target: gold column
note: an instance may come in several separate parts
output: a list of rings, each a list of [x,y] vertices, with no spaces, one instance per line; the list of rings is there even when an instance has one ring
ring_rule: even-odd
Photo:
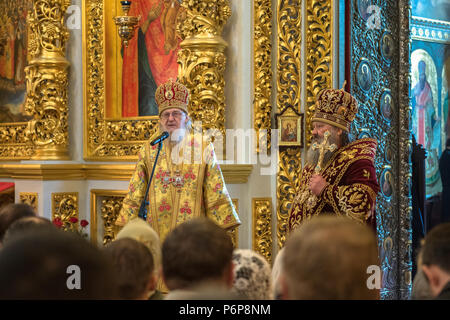
[[[271,118],[272,106],[271,102],[272,96],[272,65],[271,61],[272,47],[272,9],[270,0],[254,0],[254,89],[254,128],[259,136],[259,130],[267,130],[267,136],[265,140],[257,139],[257,153],[261,150],[260,142],[267,144],[266,149],[270,149],[271,133]]]
[[[259,253],[266,258],[269,263],[272,263],[272,232],[271,228],[272,224],[272,202],[271,198],[252,198],[252,210],[253,230],[252,229],[253,236],[253,250]]]
[[[35,148],[33,159],[68,159],[68,95],[67,91],[68,83],[68,69],[69,63],[65,57],[65,47],[69,34],[64,24],[64,16],[67,8],[70,4],[70,0],[41,0],[33,2],[33,7],[27,16],[29,49],[29,65],[25,68],[27,88],[27,94],[25,106],[26,113],[35,116],[28,124],[26,135],[32,141]]]
[[[279,113],[288,105],[292,105],[299,113],[301,110],[300,102],[301,86],[301,0],[278,0],[277,7],[277,21],[278,37],[277,60],[277,107]],[[282,147],[279,151],[279,162],[277,178],[277,240],[279,249],[283,246],[286,239],[288,222],[289,210],[298,189],[296,183],[301,173],[301,151],[299,147]]]
[[[227,44],[221,36],[223,27],[231,14],[229,0],[192,0],[181,2],[184,12],[181,16],[185,19],[180,20],[177,25],[177,30],[184,40],[181,43],[181,49],[178,54],[179,72],[179,79],[189,90],[191,95],[189,108],[191,117],[195,120],[202,121],[202,125],[205,130],[212,128],[219,129],[225,138],[225,117],[224,74],[226,59],[224,52]]]
[[[306,38],[306,56],[307,61],[306,66],[306,106],[305,110],[306,116],[306,124],[305,128],[306,136],[306,145],[309,145],[311,137],[310,131],[311,122],[311,118],[315,110],[315,103],[316,97],[321,90],[326,88],[330,88],[332,84],[332,9],[333,4],[332,0],[321,1],[317,0],[307,0],[306,5],[307,15]]]

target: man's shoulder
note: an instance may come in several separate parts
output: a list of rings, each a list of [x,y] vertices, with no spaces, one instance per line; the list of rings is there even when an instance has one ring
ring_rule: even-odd
[[[351,159],[359,156],[363,156],[371,158],[375,158],[376,154],[377,146],[377,140],[372,138],[365,138],[359,139],[354,141],[339,149],[338,152],[340,154],[347,155]]]

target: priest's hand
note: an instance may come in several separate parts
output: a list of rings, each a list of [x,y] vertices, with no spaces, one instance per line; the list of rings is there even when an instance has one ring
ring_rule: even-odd
[[[311,191],[314,195],[318,196],[322,193],[323,189],[327,186],[328,183],[326,181],[321,175],[313,174],[310,179],[310,181],[309,186]]]

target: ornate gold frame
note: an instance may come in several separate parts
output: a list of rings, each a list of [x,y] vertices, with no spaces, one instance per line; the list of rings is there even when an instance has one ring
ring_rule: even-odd
[[[108,160],[121,161],[136,160],[143,141],[147,140],[157,129],[158,118],[143,118],[107,119],[105,113],[106,99],[109,93],[105,90],[107,83],[115,80],[108,79],[105,73],[110,56],[115,57],[121,48],[117,47],[116,53],[106,52],[105,40],[110,38],[105,32],[112,23],[104,16],[106,0],[83,0],[83,57],[84,73],[83,77],[84,95],[84,156],[85,160],[102,161]],[[224,51],[227,44],[221,37],[223,27],[231,13],[229,0],[194,0],[182,2],[182,6],[186,11],[186,18],[182,25],[177,25],[177,30],[184,40],[181,44],[181,49],[178,55],[179,69],[179,79],[187,86],[191,93],[190,110],[190,115],[193,120],[202,120],[204,129],[216,128],[224,132],[225,128],[225,112],[224,83],[223,76],[225,64],[225,58]]]
[[[28,11],[27,19],[28,33],[28,65],[25,69],[26,77],[27,93],[25,103],[25,111],[34,118],[28,122],[16,123],[0,123],[0,160],[40,159],[45,160],[64,160],[69,158],[68,151],[68,97],[67,93],[68,85],[68,69],[69,63],[65,57],[65,47],[69,34],[64,24],[64,15],[70,2],[66,0],[40,0],[38,5],[33,0],[32,9]]]

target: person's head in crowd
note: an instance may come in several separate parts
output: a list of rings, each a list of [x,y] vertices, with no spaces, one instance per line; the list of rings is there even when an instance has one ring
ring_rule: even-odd
[[[6,231],[13,222],[22,218],[32,216],[36,216],[36,213],[32,207],[26,204],[8,204],[0,209],[0,244],[3,240],[3,238]]]
[[[144,244],[151,251],[155,267],[155,271],[159,277],[161,266],[161,247],[159,237],[156,231],[146,222],[142,219],[137,217],[131,220],[117,233],[116,239],[128,238],[132,238]]]
[[[163,297],[161,291],[166,291],[167,289],[163,287],[161,276],[161,248],[159,236],[157,233],[147,222],[140,218],[137,217],[130,220],[117,234],[116,239],[131,238],[136,240],[142,243],[147,246],[151,253],[153,258],[154,266],[154,277],[156,278],[157,286],[155,289],[155,292],[149,292],[151,299],[162,299]]]
[[[35,216],[31,216],[29,217],[25,217],[15,221],[16,222],[12,223],[6,231],[3,238],[3,246],[4,246],[13,239],[18,236],[20,236],[24,233],[29,231],[38,230],[51,229],[55,228],[51,221],[43,217]]]
[[[190,220],[177,226],[166,238],[162,247],[162,256],[163,276],[165,283],[169,290],[191,290],[196,287],[209,285],[226,289],[231,289],[233,282],[233,265],[232,261],[233,247],[230,236],[223,229],[207,218],[200,218]]]
[[[0,299],[117,299],[115,280],[112,268],[112,262],[96,247],[79,236],[69,232],[65,232],[55,228],[51,229],[27,231],[20,237],[16,237],[7,244],[0,252]]]
[[[433,297],[441,297],[445,289],[446,291],[450,290],[450,223],[444,223],[435,227],[425,236],[423,245],[421,249],[422,269],[429,283],[431,293]]]
[[[285,249],[284,246],[277,254],[273,263],[272,272],[273,294],[274,299],[282,299],[281,280],[280,282],[283,266],[282,266]]]
[[[422,269],[422,253],[420,249],[417,256],[417,271],[413,281],[411,293],[411,300],[428,300],[434,298],[431,294],[430,287],[426,277]],[[423,238],[421,241],[421,245],[423,245]]]
[[[348,218],[332,216],[318,216],[306,222],[293,232],[287,241],[284,254],[282,282],[283,298],[300,300],[317,299],[339,300],[362,299],[379,299],[379,289],[368,289],[367,282],[370,275],[367,271],[368,267],[374,265],[379,266],[378,253],[375,234],[370,228]]]
[[[154,293],[156,285],[156,277],[154,273],[154,266],[152,254],[148,248],[142,243],[131,238],[120,238],[105,246],[104,251],[113,261],[115,276],[117,283],[119,299],[148,299],[150,295]]]
[[[256,252],[248,249],[237,249],[233,252],[234,274],[234,281],[232,290],[238,294],[251,300],[271,300],[273,297],[272,287],[271,270],[270,265],[264,257]]]

